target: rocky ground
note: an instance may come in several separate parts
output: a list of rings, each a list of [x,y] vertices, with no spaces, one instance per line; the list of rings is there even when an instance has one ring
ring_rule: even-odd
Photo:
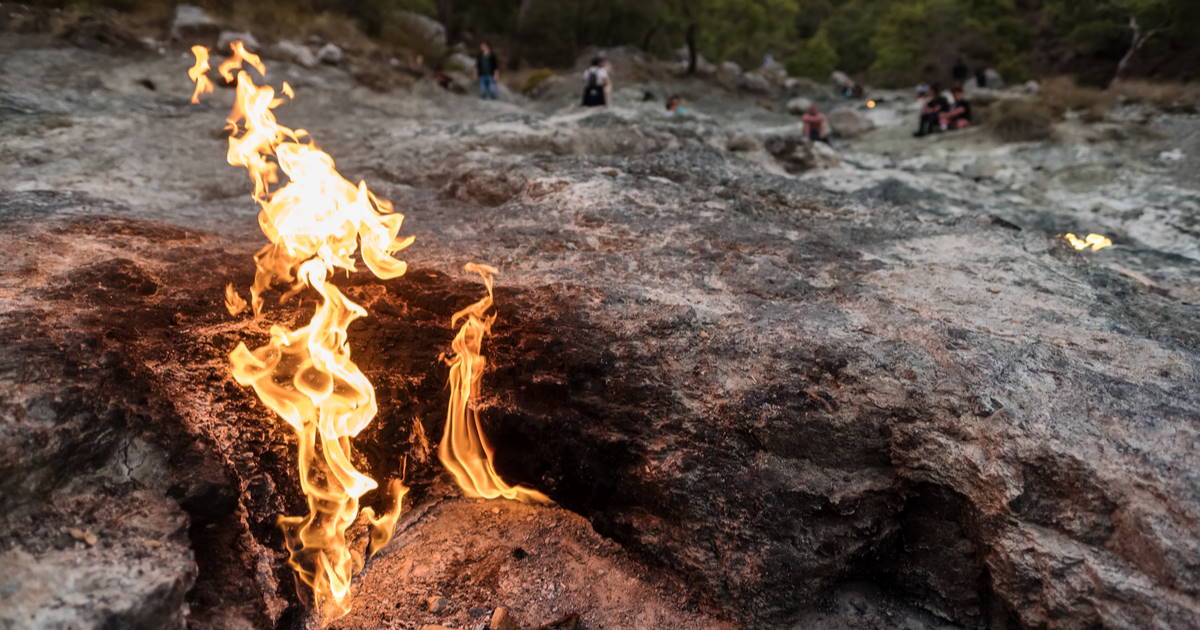
[[[870,112],[808,85],[808,98],[853,109],[876,126],[825,151],[807,148],[780,92],[762,95],[713,79],[684,81],[618,64],[617,107],[602,112],[574,110],[571,78],[556,79],[536,100],[486,103],[424,85],[383,94],[361,86],[342,69],[272,63],[268,78],[296,85],[297,99],[278,110],[286,124],[309,129],[350,179],[362,178],[407,215],[409,274],[385,284],[364,273],[339,281],[372,315],[350,327],[355,359],[377,386],[381,415],[357,440],[364,468],[381,480],[397,475],[406,456],[412,498],[394,540],[361,574],[347,628],[485,627],[503,606],[519,628],[837,628],[1192,627],[1200,625],[1200,439],[1200,251],[1197,236],[1200,118],[1125,108],[1103,123],[1064,122],[1049,142],[1002,145],[981,128],[920,141],[910,138],[911,105],[898,93]],[[245,175],[224,164],[223,122],[231,91],[192,106],[183,51],[111,53],[34,36],[0,36],[0,298],[0,567],[0,625],[15,628],[300,628],[314,623],[292,582],[274,517],[301,509],[287,429],[229,377],[224,356],[242,339],[264,339],[270,321],[297,322],[307,304],[271,305],[265,322],[229,317],[221,305],[223,284],[248,285],[260,237]],[[500,472],[550,494],[558,508],[462,500],[429,447],[441,432],[450,313],[478,298],[482,288],[459,270],[469,260],[499,265],[496,327],[482,413],[497,446]],[[1099,252],[1075,252],[1055,234],[1103,231],[1117,244]],[[694,115],[668,119],[644,92],[685,94]]]

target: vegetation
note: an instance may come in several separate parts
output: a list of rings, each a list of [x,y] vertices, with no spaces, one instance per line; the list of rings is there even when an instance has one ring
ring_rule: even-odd
[[[1004,99],[994,103],[987,108],[984,120],[994,135],[1004,142],[1019,142],[1045,140],[1052,136],[1054,119],[1052,112],[1047,106],[1039,102],[1017,99]]]
[[[338,16],[357,23],[366,34],[386,44],[411,47],[413,34],[402,13],[415,11],[444,23],[450,43],[491,39],[509,66],[565,66],[589,47],[635,46],[664,57],[684,48],[693,62],[699,54],[714,62],[730,60],[749,68],[757,67],[767,52],[787,65],[792,74],[824,80],[837,68],[877,86],[911,84],[919,80],[948,82],[950,68],[960,58],[972,68],[995,67],[1011,82],[1038,75],[1072,74],[1093,85],[1107,86],[1117,76],[1192,79],[1200,70],[1200,49],[1193,36],[1200,31],[1200,3],[1196,0],[314,0],[191,0],[216,13],[233,17],[264,31],[310,28],[315,15]],[[63,7],[109,7],[124,11],[170,12],[173,0],[37,0],[35,4]],[[437,47],[420,51],[428,60],[449,52]]]

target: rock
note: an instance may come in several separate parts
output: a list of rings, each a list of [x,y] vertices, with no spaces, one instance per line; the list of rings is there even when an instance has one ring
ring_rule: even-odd
[[[998,169],[994,162],[987,156],[981,156],[969,163],[963,168],[962,175],[965,177],[977,180],[995,178]]]
[[[818,169],[823,169],[836,168],[841,166],[841,159],[835,150],[826,142],[809,142],[812,153],[812,160],[813,168]]]
[[[444,26],[436,20],[421,14],[408,11],[397,11],[396,17],[410,28],[420,37],[427,42],[441,46],[446,46],[446,31]]]
[[[742,89],[757,94],[768,94],[771,90],[771,85],[769,81],[760,74],[752,72],[742,73],[737,85]]]
[[[786,105],[788,112],[794,115],[802,115],[808,111],[813,105],[813,100],[803,97],[797,97],[789,100]]]
[[[1178,148],[1176,148],[1169,150],[1160,152],[1157,157],[1159,161],[1166,162],[1178,162],[1183,160],[1186,156],[1185,152]]]
[[[1036,94],[1040,92],[1040,85],[1038,81],[1034,79],[1029,79],[1024,85],[1024,90],[1028,93],[1032,94]]]
[[[492,614],[488,626],[489,630],[522,630],[516,622],[506,607],[496,607]]]
[[[180,4],[175,6],[170,28],[172,39],[190,41],[209,38],[216,36],[220,30],[219,24],[202,9],[192,5]]]
[[[839,88],[839,92],[844,90],[853,88],[855,86],[855,82],[845,73],[841,71],[833,71],[830,76],[830,82]]]
[[[233,43],[237,41],[242,41],[245,47],[252,52],[256,52],[260,50],[260,45],[258,41],[251,32],[222,30],[219,35],[217,43],[217,49],[223,51],[230,51]]]
[[[1005,83],[1001,74],[993,68],[988,68],[984,71],[986,83],[986,87],[990,89],[1005,89]]]
[[[776,160],[786,170],[791,173],[799,173],[815,169],[837,166],[840,162],[835,153],[829,146],[822,142],[812,142],[798,134],[793,135],[771,135],[764,139],[763,146]]]
[[[856,138],[866,133],[874,128],[874,123],[859,111],[845,107],[839,107],[828,114],[829,121],[835,136],[847,138]]]
[[[743,74],[741,66],[735,62],[730,61],[726,61],[718,64],[718,73],[727,77],[739,77]]]
[[[335,65],[341,62],[344,56],[341,48],[332,43],[326,43],[316,52],[316,60],[323,63]]]
[[[458,630],[458,629],[446,626],[439,625],[435,624],[426,624],[421,627],[421,630]]]
[[[286,61],[308,68],[312,68],[318,65],[318,59],[307,46],[287,40],[281,40],[268,49],[268,56],[274,59]]]
[[[447,67],[456,68],[461,72],[470,73],[474,72],[475,66],[475,59],[464,53],[454,53],[447,59]]]
[[[445,611],[450,605],[450,600],[444,597],[438,596],[431,596],[426,599],[426,608],[430,613],[439,614]]]
[[[735,152],[745,152],[756,151],[762,149],[762,143],[756,138],[750,135],[744,134],[733,136],[727,140],[726,147],[727,150]]]

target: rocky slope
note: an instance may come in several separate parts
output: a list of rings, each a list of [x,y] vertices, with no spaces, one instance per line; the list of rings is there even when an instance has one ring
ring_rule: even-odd
[[[396,540],[362,575],[357,610],[341,627],[482,626],[490,606],[507,605],[528,628],[578,617],[585,628],[716,627],[778,628],[1189,627],[1200,623],[1200,495],[1197,463],[1200,269],[1194,239],[1195,181],[1157,154],[1197,138],[1195,117],[1154,117],[1134,142],[1079,123],[1045,144],[1001,146],[975,131],[918,146],[883,116],[904,114],[902,103],[874,112],[882,127],[819,159],[805,154],[793,119],[716,88],[692,97],[696,116],[677,121],[636,100],[644,90],[697,90],[695,83],[630,85],[611,111],[587,112],[543,103],[482,103],[418,86],[412,93],[370,93],[335,68],[300,69],[280,64],[268,76],[296,84],[299,98],[279,111],[288,124],[309,129],[350,178],[362,178],[407,214],[409,275],[384,284],[364,275],[342,281],[372,314],[350,329],[356,360],[375,384],[384,411],[358,440],[366,467],[380,478],[396,475],[403,455],[412,463],[413,505]],[[220,128],[231,94],[194,107],[180,54],[117,56],[7,35],[0,42],[0,218],[6,258],[0,266],[0,334],[8,351],[0,378],[3,518],[0,620],[13,627],[300,627],[309,622],[282,555],[275,515],[300,508],[286,430],[227,375],[223,356],[239,340],[264,335],[268,323],[228,317],[220,306],[224,283],[248,284],[259,236],[244,176],[224,164]],[[458,270],[472,259],[498,265],[498,313],[483,414],[498,447],[500,471],[549,493],[564,510],[461,501],[420,436],[440,436],[449,314],[478,297],[481,288]],[[1118,245],[1099,252],[1074,252],[1055,233],[1106,230]],[[268,320],[293,322],[303,310],[295,303],[270,309]]]

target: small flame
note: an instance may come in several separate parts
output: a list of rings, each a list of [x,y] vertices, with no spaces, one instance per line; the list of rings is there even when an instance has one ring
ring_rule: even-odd
[[[487,314],[493,303],[493,276],[499,272],[495,267],[468,262],[463,271],[477,273],[482,277],[488,294],[477,302],[454,314],[451,320],[452,327],[461,319],[463,323],[451,346],[454,354],[447,362],[450,367],[449,384],[451,392],[444,433],[439,448],[439,459],[452,474],[466,496],[474,498],[494,498],[501,497],[526,502],[551,503],[550,499],[542,493],[525,487],[508,485],[495,471],[493,464],[494,452],[486,438],[474,404],[487,362],[481,353],[484,336],[490,333],[497,316],[494,312]]]
[[[873,109],[877,106],[877,102],[874,100],[867,100],[866,105],[869,109]]]
[[[220,65],[219,73],[230,81],[236,72],[236,101],[229,118],[228,163],[246,168],[254,185],[253,197],[260,206],[259,224],[270,242],[255,255],[256,274],[250,293],[254,316],[262,314],[262,293],[275,284],[291,284],[284,298],[311,287],[321,298],[308,325],[293,331],[279,325],[271,326],[269,343],[251,352],[243,342],[229,356],[235,381],[253,388],[261,400],[292,427],[298,439],[299,482],[307,499],[308,515],[279,517],[290,554],[289,564],[313,591],[314,604],[327,621],[350,611],[348,596],[353,575],[361,568],[361,559],[349,549],[346,532],[359,516],[359,498],[379,485],[354,467],[352,438],[371,422],[377,411],[374,388],[350,357],[347,326],[367,312],[327,281],[336,269],[354,272],[356,252],[375,275],[386,280],[405,274],[406,263],[392,256],[413,240],[397,238],[404,217],[368,190],[365,183],[351,184],[336,171],[332,157],[318,149],[306,132],[279,125],[272,110],[282,103],[270,86],[257,86],[241,67],[244,62],[266,75],[260,60],[235,41],[231,58]],[[382,517],[364,514],[373,527],[369,552],[374,553],[391,537],[407,489],[395,480],[390,485],[392,505]],[[245,310],[246,303],[230,285],[226,290],[226,306],[232,314]],[[207,49],[196,47],[197,68],[206,67]],[[190,72],[199,92],[204,74]],[[283,92],[291,97],[291,86],[283,85]],[[288,180],[281,187],[279,170]]]
[[[1082,239],[1072,233],[1068,233],[1062,236],[1069,244],[1077,250],[1081,250],[1089,248],[1093,251],[1098,251],[1112,245],[1112,241],[1108,238],[1099,234],[1091,233]]]
[[[196,59],[196,63],[187,71],[188,76],[195,84],[195,88],[191,100],[192,103],[199,103],[201,94],[213,93],[213,85],[211,81],[207,76],[207,72],[210,70],[208,49],[202,46],[197,45],[190,48]]]

